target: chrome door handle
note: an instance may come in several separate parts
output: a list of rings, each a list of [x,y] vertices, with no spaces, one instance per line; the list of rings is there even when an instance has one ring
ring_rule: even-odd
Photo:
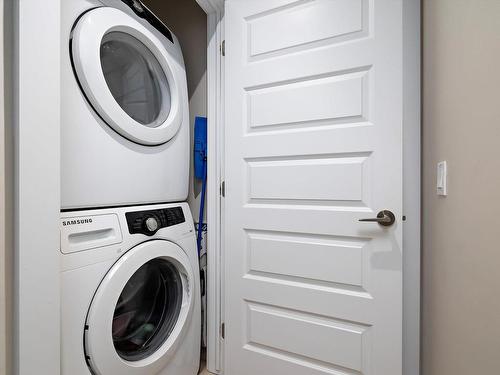
[[[360,222],[375,222],[383,226],[391,226],[395,223],[396,219],[394,214],[391,211],[387,210],[383,210],[378,213],[376,218],[373,218],[359,219]]]

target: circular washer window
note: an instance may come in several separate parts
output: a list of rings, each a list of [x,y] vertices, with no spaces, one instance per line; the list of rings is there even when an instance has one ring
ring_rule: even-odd
[[[176,267],[165,259],[157,258],[146,263],[137,270],[127,283],[122,291],[115,308],[112,327],[112,332],[114,347],[121,358],[128,361],[137,361],[151,356],[168,338],[178,320],[182,304],[183,289],[181,277]]]
[[[113,96],[123,110],[136,121],[148,127],[156,127],[164,123],[170,113],[171,101],[170,89],[167,78],[159,62],[149,49],[139,40],[127,33],[114,31],[105,35],[101,42],[100,55],[102,69],[107,84]]]

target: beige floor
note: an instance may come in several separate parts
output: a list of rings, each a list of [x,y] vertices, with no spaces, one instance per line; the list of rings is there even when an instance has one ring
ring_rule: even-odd
[[[202,369],[199,375],[210,375],[213,373],[208,372],[207,368],[206,370],[205,356],[206,356],[205,352],[202,352],[201,357],[201,367]]]
[[[206,364],[204,363],[202,363],[202,371],[198,374],[201,375],[212,375],[212,373],[208,372],[208,370],[206,368]]]

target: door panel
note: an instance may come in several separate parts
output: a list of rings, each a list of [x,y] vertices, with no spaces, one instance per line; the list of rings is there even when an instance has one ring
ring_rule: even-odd
[[[310,0],[306,1],[274,0],[227,0],[226,5],[226,128],[225,269],[226,309],[225,370],[228,375],[273,374],[360,374],[401,375],[402,337],[402,91],[402,0]],[[383,209],[392,210],[398,219],[393,226],[385,228],[376,223],[358,222],[363,218],[375,217]]]
[[[249,121],[249,130],[275,130],[279,128],[283,129],[283,125],[295,124],[298,129],[314,125],[318,122],[327,120],[339,122],[345,122],[354,117],[361,117],[363,113],[363,96],[366,80],[366,72],[349,73],[326,77],[309,79],[305,81],[281,83],[263,88],[247,90]],[[304,98],[308,98],[308,105],[304,106]]]
[[[309,4],[310,1],[277,2],[266,11],[256,13],[246,17],[249,38],[248,51],[249,57],[253,58],[257,57],[264,58],[271,53],[293,48],[306,49],[319,42],[330,44],[360,37],[367,32],[366,4],[368,0],[333,0],[331,1],[319,1]],[[327,18],[329,22],[324,22],[318,27],[306,27],[308,20],[316,20],[325,21]]]

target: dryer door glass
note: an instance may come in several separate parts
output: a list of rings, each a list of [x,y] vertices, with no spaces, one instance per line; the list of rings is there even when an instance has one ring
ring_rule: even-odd
[[[126,33],[114,31],[105,35],[101,43],[100,53],[101,65],[107,85],[113,96],[123,110],[136,121],[145,126],[154,128],[160,126],[168,117],[171,105],[170,87],[166,76],[159,62],[147,46],[134,37]]]
[[[167,260],[157,258],[146,263],[137,270],[124,287],[116,305],[113,318],[112,331],[114,346],[121,358],[128,361],[137,361],[149,357],[164,343],[171,333],[179,317],[182,304],[183,289],[181,277],[176,267]]]

